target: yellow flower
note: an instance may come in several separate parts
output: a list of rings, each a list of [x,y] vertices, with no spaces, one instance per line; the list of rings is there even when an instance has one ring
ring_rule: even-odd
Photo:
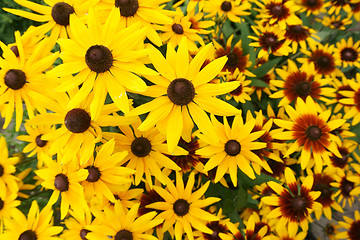
[[[19,159],[18,157],[10,157],[9,159],[9,155],[7,145],[4,137],[2,135],[0,138],[0,192],[7,193],[15,193],[19,190],[17,182],[18,179],[14,174],[16,170],[15,164],[18,163]]]
[[[342,66],[345,68],[349,66],[351,67],[355,66],[356,68],[360,68],[360,41],[357,41],[354,45],[353,39],[354,38],[350,37],[347,42],[345,39],[341,39],[341,41],[336,43],[336,47],[334,52],[337,56],[335,62],[337,66]]]
[[[205,2],[203,12],[208,13],[207,17],[213,17],[217,15],[224,18],[228,18],[229,20],[233,22],[237,22],[242,21],[240,17],[249,15],[252,14],[246,10],[250,10],[251,6],[250,1],[246,0],[211,0]]]
[[[354,218],[353,219],[347,216],[343,216],[344,222],[342,221],[338,222],[340,226],[346,229],[346,231],[342,231],[336,234],[336,238],[339,239],[357,240],[360,236],[359,232],[360,220],[360,214],[358,210],[356,210],[354,214]]]

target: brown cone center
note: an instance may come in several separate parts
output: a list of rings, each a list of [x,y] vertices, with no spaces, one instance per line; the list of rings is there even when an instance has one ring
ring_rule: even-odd
[[[222,2],[221,6],[221,10],[225,12],[227,12],[231,10],[232,9],[232,5],[231,2],[227,1],[223,1],[225,2]]]
[[[230,140],[226,142],[225,147],[225,151],[228,155],[233,156],[235,156],[239,154],[241,150],[241,146],[239,142],[235,140]]]
[[[291,203],[294,210],[297,211],[301,212],[302,211],[306,208],[306,201],[303,197],[299,196],[295,196],[292,201],[292,203]]]
[[[42,134],[38,135],[35,139],[36,145],[39,147],[44,147],[47,143],[49,141],[43,140],[41,138]]]
[[[179,78],[174,80],[169,84],[167,91],[168,98],[176,105],[183,106],[188,104],[194,99],[195,95],[195,90],[194,85],[188,80],[183,78]]]
[[[295,92],[299,95],[297,96],[303,97],[308,96],[310,94],[311,90],[311,85],[310,83],[306,81],[301,81],[303,82],[298,82],[295,86]]]
[[[61,173],[55,176],[55,180],[54,182],[55,188],[59,190],[60,192],[67,191],[69,188],[69,184],[68,177]]]
[[[74,13],[74,8],[70,5],[64,2],[58,2],[52,7],[52,11],[51,14],[53,19],[56,23],[60,25],[65,26],[69,25],[70,15]]]
[[[26,77],[25,73],[21,70],[17,69],[11,69],[6,73],[4,78],[6,86],[14,90],[16,90],[20,89],[25,85],[26,81]]]
[[[93,45],[88,49],[86,53],[85,58],[86,63],[90,69],[91,70],[97,73],[102,73],[108,71],[111,67],[113,63],[113,56],[110,50],[106,47],[102,45]]]
[[[237,54],[233,53],[231,53],[227,55],[228,59],[226,63],[227,66],[233,67],[237,66],[239,60],[239,56],[238,58]]]
[[[120,8],[120,12],[121,16],[126,17],[134,16],[137,11],[139,7],[139,5],[138,0],[115,0],[115,7],[116,7]]]
[[[322,134],[322,133],[321,129],[317,126],[309,126],[306,131],[305,134],[306,132],[307,137],[311,140],[315,141],[321,138]]]
[[[175,32],[177,34],[183,34],[184,32],[183,28],[181,24],[173,24],[172,27],[173,32]]]
[[[341,59],[344,61],[348,61],[352,62],[356,61],[358,57],[358,53],[352,48],[344,48],[341,52]]]
[[[84,132],[90,127],[91,123],[91,118],[89,114],[84,110],[79,108],[76,108],[71,110],[66,114],[64,122],[67,129],[72,132],[75,133],[82,133]]]
[[[186,200],[182,199],[179,199],[175,201],[173,205],[173,209],[175,213],[179,216],[183,216],[187,214],[189,210],[190,205]]]
[[[123,229],[116,233],[114,240],[133,240],[133,235],[130,231]]]
[[[37,240],[37,236],[35,232],[31,230],[27,230],[25,231],[19,236],[18,240]]]
[[[86,237],[87,233],[91,232],[90,231],[86,229],[81,229],[80,234],[81,239],[84,240],[88,240]]]
[[[88,174],[89,173],[87,178],[86,181],[91,182],[95,182],[99,180],[101,176],[101,172],[100,171],[97,167],[93,166],[87,166],[89,167],[84,168],[88,170]]]
[[[140,138],[135,138],[131,145],[131,150],[134,155],[138,157],[144,157],[148,155],[151,151],[151,144],[149,140],[147,138],[143,137],[138,137]]]

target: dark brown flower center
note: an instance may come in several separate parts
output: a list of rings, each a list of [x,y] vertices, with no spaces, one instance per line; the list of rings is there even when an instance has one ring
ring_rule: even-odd
[[[69,184],[68,177],[61,173],[55,176],[55,180],[54,182],[55,188],[59,190],[60,192],[67,191],[69,188]]]
[[[89,166],[84,169],[87,169],[89,173],[87,178],[86,181],[91,182],[95,182],[99,180],[101,176],[101,172],[100,171],[97,167],[93,166]]]
[[[0,197],[0,210],[2,210],[4,206],[4,202]]]
[[[221,238],[219,236],[220,233],[226,233],[228,232],[228,228],[224,225],[220,224],[218,221],[214,221],[207,224],[205,225],[209,228],[214,232],[211,234],[209,234],[203,233],[204,239],[209,240],[221,240]]]
[[[4,173],[4,168],[0,163],[0,177],[2,177]]]
[[[324,199],[326,199],[331,198],[331,194],[333,193],[331,189],[330,190],[330,185],[325,183],[319,182],[321,183],[316,183],[313,188],[315,192],[316,191],[320,191],[321,193],[320,197],[316,200],[318,201]]]
[[[131,150],[134,155],[138,157],[143,157],[148,156],[151,150],[151,146],[152,147],[150,142],[147,138],[143,137],[138,137],[140,138],[135,138],[131,145]]]
[[[74,8],[70,5],[64,2],[58,2],[52,7],[52,11],[51,14],[53,19],[56,23],[60,25],[65,26],[69,25],[70,15],[74,13]]]
[[[116,233],[114,240],[133,240],[133,235],[130,231],[123,229]]]
[[[341,60],[346,61],[348,61],[353,62],[357,60],[358,56],[358,54],[356,50],[352,48],[344,48],[341,52]]]
[[[308,96],[311,92],[311,85],[310,83],[306,81],[304,81],[297,83],[295,86],[295,92],[299,95],[297,96],[303,97]]]
[[[44,147],[47,143],[49,141],[43,140],[41,138],[42,134],[38,135],[35,139],[36,145],[39,147]]]
[[[168,98],[176,105],[183,106],[188,104],[194,99],[195,95],[195,90],[194,85],[188,80],[183,78],[179,78],[174,80],[169,84],[167,91]]]
[[[239,142],[235,140],[230,140],[226,142],[225,147],[225,151],[228,155],[233,156],[235,156],[239,154],[241,150],[241,146]]]
[[[349,158],[349,151],[345,148],[340,148],[342,147],[338,148],[338,149],[342,157],[340,158],[334,155],[330,158],[332,162],[333,165],[340,168],[345,168],[347,166]]]
[[[91,118],[89,114],[84,110],[79,108],[75,108],[75,109],[70,110],[66,115],[64,120],[66,128],[70,131],[74,133],[82,133],[84,132],[90,127],[91,123]]]
[[[172,27],[173,32],[175,32],[177,34],[183,34],[184,32],[183,28],[181,24],[173,24]]]
[[[271,47],[272,46],[276,43],[277,39],[275,36],[271,35],[267,37],[266,36],[265,41],[266,45]]]
[[[6,74],[4,78],[6,86],[14,90],[16,90],[20,89],[25,85],[26,81],[26,76],[24,72],[20,70],[16,69],[10,69]]]
[[[348,197],[350,196],[350,192],[354,189],[354,185],[355,186],[353,182],[349,181],[345,178],[341,181],[340,186],[342,193],[343,196]]]
[[[316,60],[316,64],[321,68],[328,68],[331,63],[331,59],[327,56],[323,55],[321,56]]]
[[[326,233],[329,235],[333,235],[335,232],[335,228],[333,226],[329,225],[326,227]]]
[[[106,47],[102,45],[92,45],[87,51],[85,56],[85,60],[87,64],[90,69],[91,70],[97,73],[102,73],[108,71],[111,67],[113,63],[113,56],[110,50]]]
[[[227,12],[231,10],[232,9],[232,5],[231,2],[227,1],[223,1],[225,2],[222,2],[221,6],[221,10],[224,10],[222,11]]]
[[[88,240],[86,237],[87,233],[91,232],[90,231],[86,229],[81,229],[80,234],[81,239],[84,240]]]
[[[322,134],[322,133],[321,129],[317,126],[316,126],[312,125],[314,126],[309,126],[305,132],[307,136],[310,140],[315,141],[321,138]]]
[[[139,7],[139,5],[138,0],[115,0],[115,7],[116,7],[120,8],[120,12],[121,16],[126,17],[134,16],[137,11]]]
[[[333,21],[332,23],[333,27],[338,29],[339,28],[343,26],[344,25],[343,22],[339,21]]]
[[[270,9],[270,12],[273,16],[277,18],[281,16],[282,14],[283,16],[284,10],[282,6],[282,5],[275,4],[277,5],[273,5]]]
[[[306,0],[306,4],[305,2],[306,6],[311,7],[316,7],[318,4],[318,0]]]
[[[356,221],[352,222],[350,228],[348,232],[349,238],[349,240],[356,240],[360,239],[360,220],[354,220]]]
[[[237,55],[238,54],[232,53],[231,53],[227,55],[228,59],[226,63],[226,65],[231,66],[229,67],[234,67],[238,64],[239,58]]]
[[[37,236],[35,232],[31,230],[27,230],[25,231],[19,236],[18,240],[37,240]]]
[[[13,46],[9,49],[14,53],[16,57],[19,57],[19,52],[18,47],[14,45],[15,46]]]
[[[175,201],[173,205],[173,209],[176,215],[177,214],[179,216],[183,216],[187,214],[189,210],[190,205],[186,200],[182,199],[179,199]]]
[[[307,202],[306,203],[306,199],[305,199],[301,196],[295,196],[292,200],[291,204],[292,208],[296,211],[301,212],[304,210],[305,210]]]

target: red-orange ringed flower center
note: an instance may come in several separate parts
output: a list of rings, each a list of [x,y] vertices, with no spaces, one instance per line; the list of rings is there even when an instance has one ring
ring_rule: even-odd
[[[25,231],[19,236],[18,240],[37,240],[37,236],[35,232],[31,230],[27,230]]]
[[[0,163],[0,177],[2,177],[4,173],[4,168]]]
[[[11,69],[6,73],[4,78],[6,86],[14,90],[18,90],[22,88],[25,85],[26,81],[26,77],[25,73],[21,70],[17,69]]]
[[[305,97],[303,96],[308,96],[310,94],[311,90],[311,85],[310,83],[306,81],[304,81],[297,83],[295,86],[295,92],[299,95],[297,96]]]
[[[358,56],[357,50],[356,52],[353,48],[345,48],[341,51],[340,56],[341,54],[341,60],[346,61],[348,61],[353,62],[357,60]]]
[[[309,126],[306,130],[306,132],[305,130],[306,135],[310,140],[315,141],[321,138],[322,134],[322,133],[321,129],[317,126],[316,126],[312,125],[314,126]]]
[[[60,25],[65,26],[69,25],[70,14],[73,14],[74,12],[74,8],[70,5],[64,2],[58,2],[52,7],[52,11],[51,14],[53,19],[56,23]]]
[[[183,78],[179,78],[174,80],[169,84],[167,91],[168,98],[176,105],[183,106],[188,104],[194,99],[195,95],[195,90],[194,85],[188,80]]]

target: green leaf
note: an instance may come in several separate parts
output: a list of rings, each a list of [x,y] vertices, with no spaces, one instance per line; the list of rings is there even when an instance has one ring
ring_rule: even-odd
[[[282,58],[281,57],[277,57],[274,59],[270,60],[267,62],[263,64],[259,67],[255,69],[252,70],[252,73],[256,75],[259,79],[260,78],[264,76],[273,68],[279,63]]]
[[[251,82],[250,86],[259,87],[264,87],[262,88],[269,87],[267,83],[266,84],[263,80],[256,78],[248,78],[251,79],[252,82]]]

